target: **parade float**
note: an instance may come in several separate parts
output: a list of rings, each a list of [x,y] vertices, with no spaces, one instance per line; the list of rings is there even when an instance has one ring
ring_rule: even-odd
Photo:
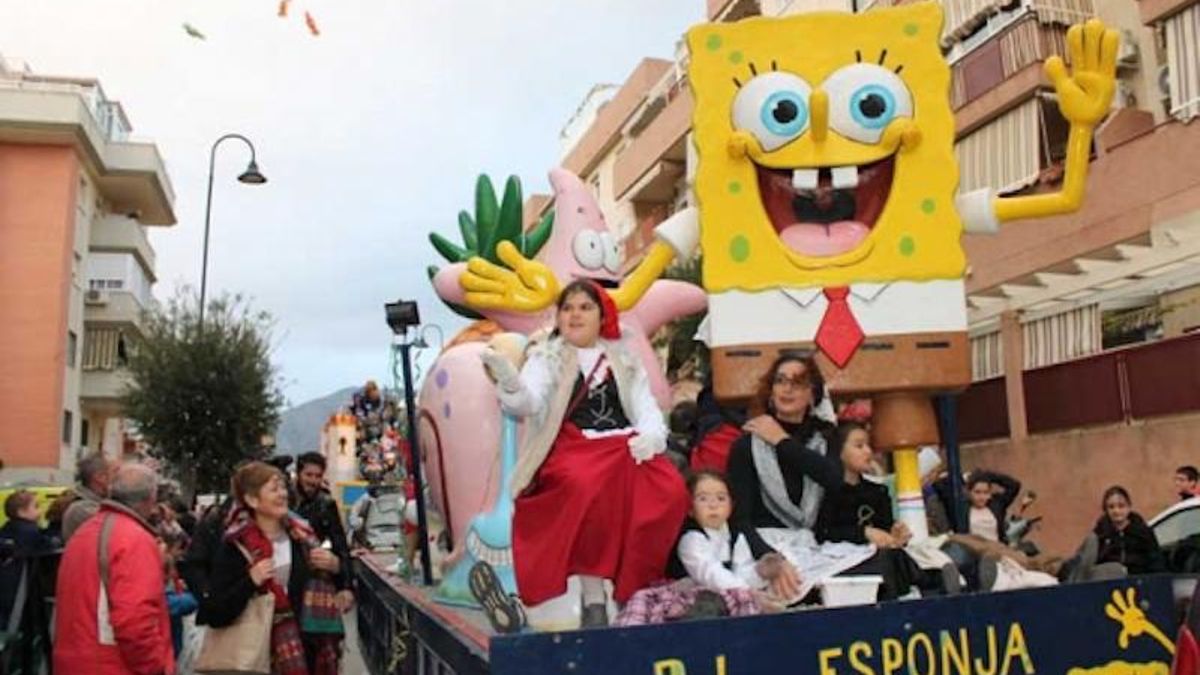
[[[917,446],[943,443],[930,397],[959,391],[970,382],[964,283],[967,262],[959,240],[964,231],[994,232],[1004,222],[1072,212],[1083,198],[1092,132],[1109,111],[1119,37],[1095,19],[1068,32],[1069,67],[1055,56],[1044,65],[1064,117],[1071,125],[1061,192],[1002,198],[987,190],[957,196],[958,170],[953,149],[955,130],[949,99],[950,71],[938,43],[944,15],[939,4],[925,2],[855,14],[825,12],[697,26],[687,34],[696,159],[695,206],[661,224],[649,255],[610,294],[622,312],[632,309],[671,262],[701,249],[708,318],[700,336],[712,350],[715,394],[727,403],[745,401],[769,364],[780,354],[796,352],[816,357],[835,396],[872,399],[874,446],[891,451],[901,516],[918,538],[926,532],[917,467]],[[436,604],[431,590],[389,581],[369,558],[359,571],[376,598],[360,606],[361,617],[380,629],[363,642],[371,663],[409,664],[415,672],[558,674],[728,675],[735,673],[1168,673],[1177,648],[1179,580],[1166,575],[1025,590],[940,597],[854,607],[595,630],[493,636],[479,613]],[[447,281],[443,298],[491,316],[543,316],[561,286],[561,273],[510,241],[469,256],[456,288]],[[469,431],[481,433],[473,455],[442,464],[446,479],[500,462],[499,423],[488,426],[472,415]],[[475,362],[463,357],[461,377],[496,400],[475,353]],[[430,417],[468,403],[465,395],[436,399]],[[488,505],[500,482],[489,476],[472,496]],[[452,454],[444,423],[434,428],[443,458]],[[469,502],[464,515],[448,517],[459,522],[480,510]],[[554,227],[566,216],[558,201]]]

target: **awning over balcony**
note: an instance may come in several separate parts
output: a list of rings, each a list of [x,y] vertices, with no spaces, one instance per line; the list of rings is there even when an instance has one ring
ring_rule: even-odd
[[[969,44],[984,40],[1003,28],[1009,22],[1031,12],[1040,23],[1067,26],[1083,22],[1095,15],[1094,0],[941,0],[946,15],[941,42],[943,47],[948,49],[960,42]],[[983,36],[974,36],[982,30]]]
[[[944,46],[948,46],[965,38],[972,33],[991,16],[999,12],[1001,8],[1013,4],[1012,0],[942,0],[945,16],[942,41]]]
[[[1168,68],[1168,82],[1170,94],[1171,114],[1186,122],[1200,114],[1200,5],[1194,5],[1164,21],[1164,31],[1166,35]]]
[[[124,358],[125,354],[124,338],[121,329],[106,327],[102,328],[90,328],[86,330],[83,348],[82,369],[86,371],[107,371],[114,370]]]
[[[972,381],[979,381],[998,377],[1004,374],[1003,353],[1001,334],[998,329],[987,333],[971,337],[970,341],[972,364]]]
[[[1017,190],[1036,181],[1040,168],[1040,98],[1031,99],[961,139],[955,147],[960,169],[959,192],[967,192],[989,186],[1001,193]]]
[[[1040,21],[1044,23],[1055,23],[1067,26],[1085,22],[1097,14],[1092,0],[1034,0],[1032,5]]]
[[[1024,368],[1031,369],[1054,364],[1096,353],[1102,350],[1102,335],[1099,304],[1090,304],[1085,306],[1027,322],[1022,325],[1024,349]]]

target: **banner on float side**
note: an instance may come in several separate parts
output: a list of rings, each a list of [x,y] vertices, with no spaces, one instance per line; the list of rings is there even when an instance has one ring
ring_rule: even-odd
[[[552,675],[662,675],[879,674],[978,675],[1168,673],[1175,630],[1171,577],[1165,576],[900,602],[874,606],[817,610],[739,619],[719,619],[621,629],[494,637],[489,645],[492,674]]]

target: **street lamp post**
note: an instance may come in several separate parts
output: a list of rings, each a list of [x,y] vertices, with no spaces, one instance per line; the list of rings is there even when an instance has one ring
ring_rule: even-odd
[[[411,351],[417,342],[409,339],[409,329],[421,325],[416,301],[399,300],[385,305],[387,323],[394,333],[393,348],[399,351],[403,370],[408,437],[412,475],[417,508],[419,541],[422,569],[423,583],[428,586],[433,584],[431,559],[429,547],[427,519],[424,496],[421,461],[418,438],[413,379],[411,363]],[[418,333],[417,340],[422,340]]]
[[[203,249],[201,286],[200,284],[199,326],[203,330],[205,311],[209,238],[215,163],[215,157],[218,146],[223,142],[230,139],[236,139],[245,143],[250,150],[251,156],[250,161],[245,171],[238,176],[237,180],[243,184],[258,185],[266,183],[268,179],[259,171],[256,161],[255,148],[249,139],[240,134],[228,133],[218,138],[214,143],[210,151],[210,161],[208,178]]]

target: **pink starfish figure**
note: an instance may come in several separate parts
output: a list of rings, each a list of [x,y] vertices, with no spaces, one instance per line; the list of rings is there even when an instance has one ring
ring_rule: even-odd
[[[562,168],[555,168],[549,175],[555,198],[555,218],[550,237],[535,259],[543,263],[553,271],[561,287],[576,279],[591,279],[610,289],[619,286],[624,256],[621,245],[609,230],[590,190],[576,175]],[[632,345],[648,371],[652,389],[661,408],[668,409],[671,403],[670,388],[649,339],[658,329],[672,320],[702,311],[706,307],[707,297],[702,288],[686,282],[671,280],[654,281],[639,301],[630,309],[622,313],[621,320]],[[529,313],[483,309],[478,311],[508,331],[529,334],[552,323],[555,309],[553,305],[539,311]],[[434,278],[434,286],[439,297],[448,302],[467,304],[459,279],[468,265],[457,263],[441,269]]]

